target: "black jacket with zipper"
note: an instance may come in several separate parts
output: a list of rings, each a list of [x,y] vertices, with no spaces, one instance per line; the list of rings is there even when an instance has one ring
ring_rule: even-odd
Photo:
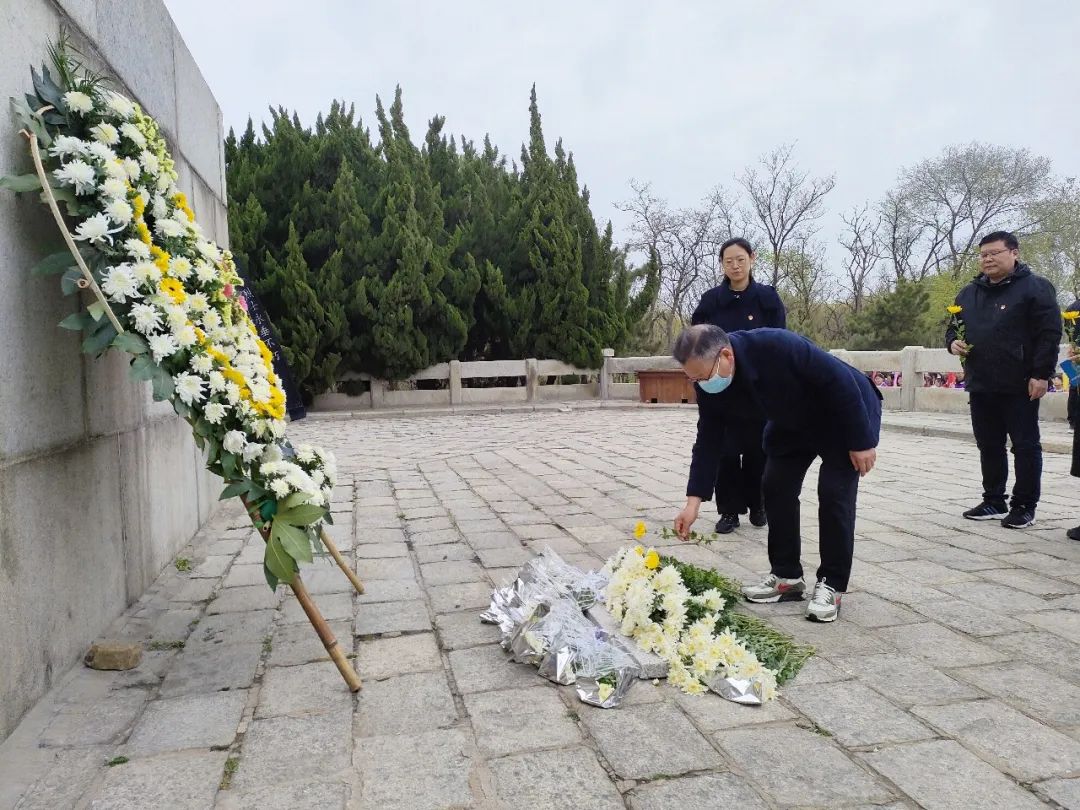
[[[958,292],[955,303],[962,308],[958,316],[965,328],[964,341],[972,347],[965,361],[965,389],[972,393],[1026,394],[1029,379],[1048,380],[1056,368],[1062,331],[1061,319],[1054,287],[1048,280],[1033,273],[1027,265],[1018,262],[1013,273],[994,285],[982,273]],[[959,337],[951,319],[944,338],[947,349]]]
[[[774,287],[751,280],[747,288],[740,292],[733,291],[728,280],[724,279],[721,284],[705,291],[690,320],[693,325],[708,323],[722,328],[725,332],[742,331],[763,327],[786,328],[786,313],[783,303]]]

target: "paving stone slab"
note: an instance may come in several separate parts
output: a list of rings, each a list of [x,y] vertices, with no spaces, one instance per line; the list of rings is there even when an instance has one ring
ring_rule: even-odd
[[[202,694],[224,690],[249,688],[253,684],[257,667],[262,653],[262,643],[209,647],[187,647],[177,658],[161,685],[160,697],[175,697],[191,694]]]
[[[450,807],[472,807],[474,803],[470,786],[470,774],[473,767],[473,747],[465,732],[458,730],[437,730],[418,734],[363,738],[357,741],[355,759],[361,782],[359,805],[387,810],[432,810]]]
[[[444,671],[419,672],[390,677],[380,680],[370,679],[361,668],[360,675],[366,680],[359,694],[354,733],[355,737],[366,737],[408,734],[450,727],[458,723],[458,712]]]
[[[936,623],[925,623],[883,628],[879,632],[881,638],[893,644],[901,650],[915,656],[922,658],[935,666],[947,668],[970,666],[1001,661],[1005,656],[998,650],[985,643],[981,643]]]
[[[481,622],[477,611],[471,610],[466,612],[440,614],[436,616],[436,627],[440,646],[446,650],[453,650],[498,642],[501,635],[497,626]]]
[[[422,546],[415,549],[415,557],[421,565],[429,563],[456,561],[472,561],[476,555],[475,551],[465,543],[454,543],[434,546]]]
[[[937,706],[915,706],[912,711],[992,764],[998,769],[1024,782],[1080,773],[1080,743],[1034,720],[995,700],[984,700]]]
[[[431,630],[432,626],[425,603],[420,600],[357,605],[354,633],[359,637],[363,637],[394,632],[414,632]]]
[[[436,613],[444,613],[457,612],[474,608],[478,613],[490,606],[492,586],[486,581],[429,586],[427,590],[432,606]]]
[[[1040,666],[1052,670],[1056,675],[1080,684],[1080,668],[1076,667],[1077,653],[1074,645],[1062,644],[1060,638],[1048,632],[1029,630],[1023,632],[993,637],[987,641],[1016,659],[1037,660]]]
[[[385,542],[362,544],[356,545],[355,554],[358,559],[358,570],[364,570],[365,560],[407,557],[410,552],[403,539],[401,542]]]
[[[208,614],[215,614],[232,613],[272,609],[276,608],[281,598],[281,594],[269,588],[265,583],[261,585],[253,585],[223,588],[219,590],[216,597],[207,607]]]
[[[252,643],[261,643],[270,632],[270,627],[275,615],[274,611],[264,610],[233,614],[220,614],[203,618],[191,631],[187,644],[187,648],[229,647],[237,644]]]
[[[310,594],[317,596],[338,593],[352,593],[354,588],[350,581],[337,565],[327,559],[317,558],[314,564],[302,567],[300,574],[305,585]]]
[[[390,557],[365,560],[361,566],[365,580],[403,580],[414,581],[415,573],[412,560],[406,556],[404,557]]]
[[[841,670],[865,683],[901,706],[908,706],[918,703],[951,702],[979,697],[979,692],[968,685],[949,676],[920,659],[897,653],[867,656],[863,658],[854,657],[840,660],[839,666]],[[794,682],[797,686],[802,676],[801,672]]]
[[[465,537],[465,542],[473,548],[478,550],[492,548],[508,548],[517,549],[521,548],[521,539],[514,533],[505,530],[468,533]]]
[[[557,691],[543,687],[465,694],[465,704],[481,753],[490,756],[497,756],[537,749],[571,746],[581,742],[581,734],[576,723],[566,709]]]
[[[356,596],[356,601],[362,606],[378,603],[411,601],[421,598],[421,589],[418,583],[412,579],[374,579],[370,580],[363,580],[364,594]]]
[[[88,806],[93,810],[145,810],[149,808],[183,808],[187,810],[212,810],[227,756],[226,752],[188,751],[135,760],[108,769],[103,782]]]
[[[1029,714],[1047,722],[1065,725],[1080,725],[1080,688],[1044,670],[1028,664],[1018,663],[1006,663],[996,665],[970,668],[957,671],[957,676],[998,697]]]
[[[352,697],[334,664],[328,661],[297,666],[269,668],[264,676],[255,713],[257,719],[286,715],[297,717],[329,713],[350,714],[352,707]]]
[[[619,793],[597,761],[595,755],[586,747],[518,754],[490,761],[488,766],[493,773],[496,793],[503,806],[520,810],[546,810],[566,806],[568,801],[575,810],[622,810],[625,806]]]
[[[172,594],[171,598],[172,602],[186,602],[190,603],[207,601],[219,586],[219,581],[215,579],[200,579],[188,579],[181,587]],[[240,566],[244,568],[249,566]]]
[[[813,732],[790,726],[774,726],[718,732],[714,736],[727,755],[745,775],[755,783],[776,803],[786,805],[836,805],[857,803],[883,803],[895,798],[887,788],[849,759],[847,755],[825,738]]]
[[[430,633],[420,633],[391,638],[364,640],[358,643],[356,665],[364,678],[379,679],[401,674],[442,669],[442,660],[434,635]]]
[[[122,752],[128,758],[144,757],[172,751],[200,748],[227,748],[234,740],[248,697],[246,689],[157,700],[150,703],[136,724]]]
[[[318,810],[345,810],[348,802],[348,787],[340,782],[299,782],[289,784],[268,786],[241,793],[230,790],[220,792],[215,810],[300,810],[304,808],[318,808]]]
[[[634,810],[713,810],[724,808],[737,808],[741,810],[768,810],[769,806],[746,780],[740,776],[729,773],[720,773],[684,777],[656,782],[637,787],[629,795],[629,806]]]
[[[347,592],[319,596],[314,600],[322,616],[328,621],[351,619],[354,613],[353,594]],[[293,597],[287,596],[281,606],[282,623],[286,625],[303,624],[310,626],[310,621],[297,600]]]
[[[1034,786],[1037,793],[1056,802],[1068,810],[1080,810],[1080,777],[1070,779],[1057,779],[1045,781]]]
[[[908,608],[881,598],[869,593],[859,593],[857,597],[845,599],[843,607],[843,619],[865,628],[877,628],[925,621],[924,617]]]
[[[534,686],[543,682],[532,666],[514,663],[498,645],[490,645],[453,651],[449,653],[449,659],[458,692],[462,694],[496,690],[520,688]]]
[[[321,781],[325,778],[338,778],[344,774],[349,764],[351,743],[351,715],[347,712],[332,712],[323,714],[301,717],[276,717],[254,720],[248,727],[244,739],[238,768],[232,779],[232,787],[240,792],[293,780],[300,774],[306,779]]]
[[[976,637],[990,636],[1019,631],[1025,629],[1024,623],[1015,618],[1002,614],[1000,610],[990,610],[959,599],[949,599],[941,601],[924,603],[917,606],[916,610],[927,618],[949,627],[959,632]]]
[[[842,682],[801,686],[790,686],[784,689],[784,698],[799,709],[819,726],[833,735],[845,746],[863,746],[928,739],[937,736],[932,730],[869,688],[859,683]]]
[[[14,806],[16,810],[56,810],[76,807],[81,797],[86,794],[99,776],[104,772],[106,762],[111,758],[112,746],[94,746],[66,749],[55,749],[49,752],[45,773],[27,790]],[[11,806],[4,802],[3,807]]]
[[[328,660],[328,653],[314,629],[309,623],[288,625],[276,629],[271,639],[271,648],[267,663],[269,667],[295,666],[316,661]],[[353,629],[351,621],[330,621],[329,626],[338,642],[346,652],[351,652],[353,645]]]
[[[147,693],[141,690],[125,690],[111,693],[93,700],[66,704],[47,725],[39,739],[39,745],[46,747],[94,746],[122,742],[146,703]]]
[[[906,794],[927,810],[953,810],[960,807],[976,807],[988,810],[1045,810],[1045,805],[1032,794],[1018,787],[1006,777],[952,740],[940,740],[891,747],[860,755],[863,760],[896,785]]]
[[[599,748],[601,753],[619,777],[626,779],[650,779],[659,776],[673,776],[693,771],[721,767],[721,758],[701,733],[697,731],[678,708],[668,702],[649,705],[632,707],[624,706],[618,710],[583,714],[582,719]]]
[[[473,561],[446,561],[444,562],[435,562],[421,565],[421,572],[425,583],[428,587],[433,586],[484,581],[485,577],[483,569]]]
[[[1050,610],[1034,613],[1025,613],[1017,614],[1018,619],[1046,630],[1070,642],[1073,650],[1080,644],[1080,611],[1060,609],[1062,610]]]
[[[226,588],[261,585],[266,591],[270,592],[266,579],[263,565],[260,563],[244,565],[234,564],[225,578],[222,582],[222,586]]]

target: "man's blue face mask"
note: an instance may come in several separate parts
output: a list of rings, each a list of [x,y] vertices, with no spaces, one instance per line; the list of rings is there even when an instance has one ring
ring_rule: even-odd
[[[714,374],[708,379],[697,382],[699,386],[705,393],[712,394],[717,394],[721,393],[728,388],[731,383],[733,378],[733,374],[726,376],[721,376],[718,372],[720,356],[718,356],[714,370]]]

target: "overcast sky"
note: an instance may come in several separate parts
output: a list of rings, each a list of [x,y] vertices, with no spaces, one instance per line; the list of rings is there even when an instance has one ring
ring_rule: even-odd
[[[313,0],[164,0],[223,110],[226,128],[264,119],[269,104],[295,110],[307,124],[336,97],[355,103],[365,122],[373,124],[376,93],[389,103],[397,83],[403,87],[406,119],[418,143],[434,113],[447,116],[446,130],[479,140],[488,132],[498,147],[515,159],[528,135],[528,94],[535,81],[549,149],[561,135],[591,193],[595,215],[622,228],[627,220],[613,205],[629,196],[629,179],[647,180],[675,205],[692,205],[716,184],[734,186],[734,175],[767,149],[794,140],[800,165],[838,179],[820,237],[835,246],[839,212],[885,193],[902,167],[937,154],[946,145],[975,140],[1026,148],[1051,158],[1059,175],[1080,176],[1079,3],[1068,0],[894,0],[817,0],[812,3],[776,0],[642,2],[638,0],[546,0],[542,2]]]

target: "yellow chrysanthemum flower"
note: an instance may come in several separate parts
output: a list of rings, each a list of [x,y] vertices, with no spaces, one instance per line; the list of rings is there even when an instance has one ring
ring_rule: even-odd
[[[636,523],[634,530],[634,537],[639,540],[644,537],[647,531],[646,525],[642,520]]]
[[[1068,321],[1074,321],[1080,318],[1080,311],[1071,310],[1063,312],[1063,318]]]
[[[645,551],[643,547],[639,545],[634,548],[634,552],[639,556],[644,556]]]
[[[145,222],[140,218],[136,224],[136,232],[139,239],[147,245],[151,247],[152,252],[154,248],[150,232]]]
[[[653,570],[659,567],[660,563],[660,555],[654,550],[650,550],[645,556],[645,564],[646,568]]]
[[[946,307],[948,313],[954,315],[958,314],[962,311],[962,307],[958,305],[951,305]]]

